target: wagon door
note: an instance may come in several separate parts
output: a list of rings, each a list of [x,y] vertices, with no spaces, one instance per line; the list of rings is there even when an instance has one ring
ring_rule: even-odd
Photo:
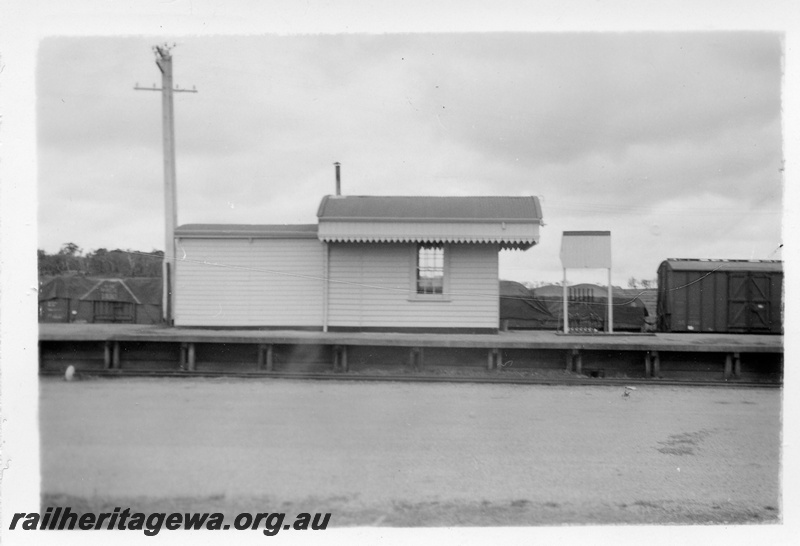
[[[116,301],[93,301],[94,322],[99,323],[135,323],[135,311],[133,303]]]
[[[754,274],[749,276],[750,303],[749,306],[750,329],[754,331],[769,331],[771,328],[771,309],[770,278],[765,275],[760,275]]]
[[[770,297],[770,278],[766,275],[743,273],[733,273],[729,275],[728,330],[738,332],[770,331],[771,302]]]

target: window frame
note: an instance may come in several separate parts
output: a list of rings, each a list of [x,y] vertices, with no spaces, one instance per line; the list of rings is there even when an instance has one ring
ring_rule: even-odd
[[[442,243],[427,243],[416,243],[410,247],[410,272],[409,301],[422,301],[447,302],[451,301],[449,286],[450,268],[450,257],[451,251],[449,245]],[[418,274],[420,266],[419,261],[420,250],[424,247],[436,247],[441,248],[443,253],[442,260],[442,293],[422,293],[418,292]]]

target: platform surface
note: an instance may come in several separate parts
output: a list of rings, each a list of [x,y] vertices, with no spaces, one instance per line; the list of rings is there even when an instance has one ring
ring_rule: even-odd
[[[711,352],[783,353],[783,335],[723,334],[697,333],[689,334],[661,333],[653,335],[631,334],[571,334],[567,335],[548,331],[512,331],[495,334],[335,332],[251,329],[223,329],[172,327],[160,325],[76,324],[42,323],[39,327],[39,341],[109,341],[152,342],[291,344],[464,348],[544,349],[564,349]]]

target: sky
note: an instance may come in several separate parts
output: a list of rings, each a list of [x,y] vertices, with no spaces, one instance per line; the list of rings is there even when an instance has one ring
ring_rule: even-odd
[[[563,276],[558,254],[563,230],[611,230],[614,284],[626,286],[629,278],[652,279],[664,258],[780,259],[783,168],[781,107],[782,39],[777,32],[469,32],[433,33],[259,35],[174,38],[174,85],[199,92],[174,94],[179,223],[267,224],[314,223],[321,197],[334,191],[334,162],[341,162],[344,195],[537,195],[541,200],[544,218],[540,244],[526,252],[501,252],[501,277],[522,282],[557,281]],[[164,42],[156,37],[51,37],[40,42],[36,72],[39,247],[51,252],[72,241],[86,252],[99,248],[164,249],[161,93],[134,90],[134,86],[161,86],[152,46]],[[569,279],[606,281],[606,271],[569,271]]]

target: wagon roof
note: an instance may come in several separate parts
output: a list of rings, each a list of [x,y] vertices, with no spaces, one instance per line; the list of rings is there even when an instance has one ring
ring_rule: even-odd
[[[770,272],[783,272],[783,262],[776,260],[711,260],[689,259],[669,259],[662,262],[660,268],[669,268],[675,271],[699,271],[703,272],[724,271],[747,271]]]

